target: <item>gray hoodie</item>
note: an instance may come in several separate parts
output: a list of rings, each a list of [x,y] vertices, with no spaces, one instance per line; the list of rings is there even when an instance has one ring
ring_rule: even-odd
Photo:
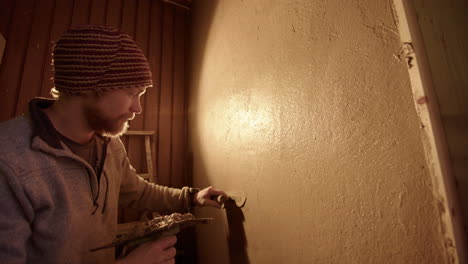
[[[110,243],[116,236],[118,207],[128,207],[158,211],[164,210],[175,211],[187,210],[190,205],[190,195],[187,187],[180,189],[170,188],[148,183],[136,174],[128,159],[122,142],[117,138],[106,138],[104,163],[101,177],[97,177],[93,168],[85,161],[71,152],[59,138],[44,127],[37,115],[43,113],[37,109],[50,105],[52,101],[36,100],[31,102],[29,116],[17,118],[0,124],[0,263],[114,263],[114,248],[92,252],[89,250]]]

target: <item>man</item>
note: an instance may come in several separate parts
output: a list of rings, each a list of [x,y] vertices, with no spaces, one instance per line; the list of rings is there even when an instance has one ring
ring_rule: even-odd
[[[131,119],[141,112],[140,98],[152,84],[151,74],[147,60],[140,49],[130,37],[113,28],[100,26],[81,26],[68,30],[58,41],[54,49],[54,94],[56,99],[32,99],[29,112],[26,116],[7,121],[0,126],[0,263],[111,263],[115,261],[113,248],[90,252],[90,250],[112,242],[116,235],[118,206],[158,211],[163,210],[181,211],[187,210],[193,205],[220,206],[209,197],[226,194],[219,190],[209,187],[197,192],[190,188],[175,189],[148,183],[138,176],[130,164],[123,146],[118,136],[125,132]],[[141,246],[118,263],[174,263],[176,236],[171,236]]]

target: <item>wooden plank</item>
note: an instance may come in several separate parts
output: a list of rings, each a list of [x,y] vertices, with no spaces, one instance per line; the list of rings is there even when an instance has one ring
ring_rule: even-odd
[[[106,23],[106,18],[107,0],[94,0],[91,2],[91,6],[89,23],[95,25],[105,25]]]
[[[81,0],[79,1],[74,1],[73,13],[72,17],[72,21],[71,25],[74,26],[88,24],[90,19],[90,12],[91,0]]]
[[[151,182],[156,183],[158,182],[158,175],[156,174],[157,168],[154,167],[155,161],[157,160],[156,143],[156,136],[152,136],[151,141],[151,149],[153,165],[152,168],[152,179],[150,179]]]
[[[154,131],[138,130],[130,130],[126,132],[125,135],[146,135],[151,136],[155,135],[156,132]]]
[[[122,11],[123,13],[122,6],[122,0],[108,0],[107,3],[106,24],[106,25],[111,26],[116,28],[120,28],[121,23],[122,19]]]
[[[452,162],[455,159],[468,159],[468,115],[459,114],[457,115],[447,115],[443,117],[444,125],[444,130],[446,135],[451,158]],[[468,182],[468,174],[467,176],[467,180]]]
[[[4,0],[0,1],[0,32],[3,36],[7,40],[11,20],[15,6],[16,1],[10,0]]]
[[[149,20],[150,27],[149,29],[148,60],[152,71],[153,87],[148,89],[143,99],[145,100],[145,112],[144,127],[149,130],[153,130],[158,132],[159,126],[159,107],[161,70],[162,24],[162,5],[160,1],[151,1],[150,15]],[[153,160],[153,173],[156,183],[158,176],[158,170],[157,145],[157,137],[155,137],[152,144],[153,151],[154,155]]]
[[[170,4],[177,8],[185,10],[190,10],[190,8],[185,1],[169,0],[161,0],[164,2],[168,4]]]
[[[158,157],[158,179],[160,184],[165,185],[171,185],[171,154],[172,150],[171,145],[172,125],[173,75],[174,38],[174,8],[164,3],[163,8],[163,12],[162,53],[161,83],[160,104],[159,114],[160,116],[159,121],[158,144],[159,142]]]
[[[416,110],[423,128],[422,131],[423,145],[426,155],[429,173],[434,182],[434,193],[441,200],[440,205],[445,213],[440,214],[441,224],[445,226],[445,231],[442,238],[447,241],[452,241],[453,244],[446,253],[454,257],[454,262],[462,262],[467,259],[467,243],[465,239],[462,220],[460,212],[461,208],[458,202],[458,196],[455,185],[455,179],[452,174],[451,169],[451,164],[439,109],[433,84],[433,79],[428,60],[426,50],[412,1],[398,0],[393,0],[395,11],[399,21],[398,25],[401,41],[404,43],[411,43],[414,53],[412,56],[412,66],[408,68]]]
[[[48,44],[48,46],[45,52],[44,63],[43,71],[42,84],[40,92],[40,96],[46,97],[50,95],[50,91],[54,84],[52,79],[53,77],[52,66],[51,66],[53,46],[53,42],[57,40],[61,34],[69,28],[71,24],[71,20],[73,12],[73,0],[61,0],[59,1],[55,1],[55,7],[53,17],[53,22],[51,26]]]
[[[136,13],[136,23],[135,36],[135,40],[138,44],[138,45],[143,51],[146,57],[148,57],[148,45],[149,39],[150,9],[151,5],[150,4],[150,0],[140,0],[136,2],[138,3]]]
[[[136,2],[134,13],[135,31],[134,36],[135,40],[146,56],[148,56],[148,41],[149,37],[148,33],[149,29],[149,10],[150,4],[149,0],[140,0]],[[143,140],[138,140],[140,141],[135,141],[138,155],[137,158],[139,163],[138,165],[142,171],[147,171],[147,165],[144,153],[145,153],[145,146]],[[135,128],[146,129],[144,121],[147,111],[145,103],[145,94],[140,100],[142,109],[142,113],[136,116],[132,123]]]
[[[129,0],[124,0],[122,8],[123,8],[121,30],[128,35],[134,39],[135,39],[136,31],[137,1]],[[127,151],[130,160],[137,172],[141,172],[145,168],[144,163],[144,157],[142,153],[144,147],[142,138],[134,137],[130,137]],[[143,130],[143,118],[141,114],[139,114],[130,122],[130,126],[132,130]]]
[[[139,176],[148,181],[150,181],[150,180],[152,176],[153,175],[151,175],[147,173],[138,173]]]
[[[24,61],[30,34],[33,10],[34,10],[34,1],[30,0],[18,1],[14,10],[11,25],[11,29],[6,40],[6,44],[4,54],[2,61],[2,66],[0,69],[0,93],[0,121],[8,120],[14,116],[19,93],[19,87],[24,65]]]
[[[32,27],[26,54],[23,73],[21,79],[17,106],[15,112],[16,116],[28,112],[28,104],[31,99],[35,97],[40,96],[41,92],[43,73],[44,62],[46,57],[47,57],[46,52],[49,46],[48,45],[52,19],[55,6],[54,0],[44,0],[36,2],[38,3],[34,11]]]
[[[137,1],[131,0],[123,0],[122,5],[122,22],[120,26],[120,29],[134,39],[135,39],[136,14],[137,8]]]
[[[426,49],[428,52],[428,58],[433,76],[434,86],[442,115],[447,115],[468,114],[468,77],[466,73],[468,69],[468,34],[466,34],[466,28],[468,21],[466,14],[468,7],[468,2],[460,0],[448,0],[444,1],[430,0],[413,0],[419,24]]]
[[[188,123],[189,113],[188,115],[189,108],[190,88],[189,67],[190,47],[191,25],[191,14],[186,14],[185,19],[185,39],[186,39],[184,47],[185,53],[185,69],[184,78],[186,74],[188,78],[185,78],[185,110],[184,108],[185,114],[185,147],[184,152],[185,150],[184,161],[185,165],[184,170],[184,184],[187,186],[193,186],[193,173],[192,169],[193,165],[193,153],[189,149],[189,138],[188,133],[189,127]]]
[[[185,73],[185,21],[186,11],[180,8],[175,11],[175,39],[174,46],[175,50],[174,63],[174,71],[173,75],[174,81],[173,112],[172,129],[172,144],[173,148],[172,155],[172,186],[180,188],[187,184],[184,180],[186,146],[186,108]]]
[[[150,6],[148,0],[141,0],[135,2],[136,4],[132,10],[133,14],[134,29],[132,33],[137,44],[141,48],[147,58],[148,55],[148,43],[149,35],[148,37],[149,19],[149,14],[148,10]],[[133,125],[139,128],[144,129],[145,103],[144,98],[141,98],[141,102],[142,112],[139,116],[138,114],[133,121]],[[132,25],[128,22],[127,25],[129,27]]]
[[[153,176],[152,170],[153,172],[152,163],[152,158],[151,140],[151,136],[145,136],[145,144],[146,158],[146,162],[148,175],[148,179],[154,183]]]

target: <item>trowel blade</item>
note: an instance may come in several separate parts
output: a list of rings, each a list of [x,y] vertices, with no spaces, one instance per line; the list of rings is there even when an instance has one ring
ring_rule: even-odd
[[[229,199],[233,200],[239,208],[240,208],[244,206],[246,201],[246,197],[244,193],[240,191],[230,191],[225,193],[227,194]]]

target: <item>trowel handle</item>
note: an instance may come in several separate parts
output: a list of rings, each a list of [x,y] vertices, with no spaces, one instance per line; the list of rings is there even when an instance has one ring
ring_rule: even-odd
[[[219,196],[215,196],[213,200],[214,200],[218,203],[220,204],[224,204],[225,202],[229,200],[229,197],[224,195],[217,195]]]
[[[211,197],[212,199],[224,207],[224,205],[227,201],[231,200],[234,201],[237,207],[243,207],[246,201],[246,199],[245,195],[241,192],[237,191],[239,192],[228,192],[227,195],[220,195]]]

